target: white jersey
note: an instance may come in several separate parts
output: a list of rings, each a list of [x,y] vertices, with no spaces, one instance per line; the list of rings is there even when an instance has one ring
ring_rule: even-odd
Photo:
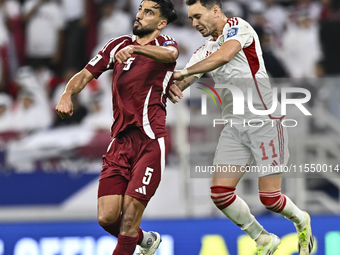
[[[215,40],[211,37],[206,40],[206,43],[195,52],[187,65],[189,67],[205,58],[220,49],[221,45],[227,41],[232,40],[236,40],[240,42],[242,48],[234,57],[230,62],[210,72],[215,82],[215,87],[220,95],[222,102],[222,115],[223,119],[234,119],[251,120],[258,119],[262,120],[269,119],[280,119],[284,117],[279,114],[281,105],[277,103],[274,113],[262,115],[252,113],[249,109],[248,104],[248,90],[252,91],[252,105],[257,110],[270,110],[273,102],[273,93],[265,67],[262,55],[259,39],[255,31],[248,22],[240,18],[229,18],[223,30],[223,33]],[[233,97],[234,99],[234,105],[238,106],[238,114],[233,114]],[[204,74],[195,74],[199,78]],[[229,86],[228,90],[225,85]],[[241,110],[243,105],[244,111]],[[243,100],[243,103],[238,100]],[[237,101],[242,104],[237,104]]]

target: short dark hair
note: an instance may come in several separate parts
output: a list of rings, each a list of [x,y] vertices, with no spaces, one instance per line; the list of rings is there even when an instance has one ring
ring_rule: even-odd
[[[222,9],[222,2],[219,0],[186,0],[186,4],[189,6],[197,3],[198,2],[204,7],[205,7],[210,10],[212,7],[216,5],[217,6],[221,9]]]
[[[175,11],[173,3],[172,4],[171,0],[144,0],[141,2],[148,1],[156,2],[157,6],[156,8],[159,8],[160,12],[162,17],[166,18],[168,24],[176,20],[178,16],[177,15],[176,11]]]

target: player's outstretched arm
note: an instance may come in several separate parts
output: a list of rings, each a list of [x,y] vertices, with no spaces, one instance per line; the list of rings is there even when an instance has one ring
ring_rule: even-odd
[[[62,118],[68,117],[72,116],[73,112],[73,104],[71,98],[74,95],[79,93],[94,77],[88,70],[84,68],[84,69],[72,77],[69,82],[68,82],[62,95],[61,96],[59,101],[56,107],[56,111],[58,115]]]
[[[132,54],[136,54],[145,56],[150,58],[156,61],[164,63],[171,63],[175,62],[178,56],[178,51],[175,47],[171,46],[155,46],[147,45],[143,46],[129,45],[120,50],[115,56],[116,60],[121,64],[127,64],[126,60],[130,58]]]
[[[197,77],[193,75],[191,76],[186,78],[181,81],[177,81],[173,82],[170,86],[169,93],[169,97],[168,95],[169,100],[173,103],[177,103],[183,96],[182,90],[183,91],[198,80],[198,77]]]
[[[174,74],[174,80],[182,80],[183,78],[194,74],[210,72],[211,71],[231,61],[234,56],[241,50],[241,45],[239,41],[235,40],[229,40],[221,45],[220,49],[212,54],[208,57],[193,65],[180,71],[176,71]]]

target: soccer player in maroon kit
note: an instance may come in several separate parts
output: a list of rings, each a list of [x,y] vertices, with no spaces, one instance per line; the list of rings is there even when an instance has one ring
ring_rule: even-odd
[[[80,92],[93,78],[98,78],[105,70],[113,70],[112,97],[114,122],[111,129],[111,142],[106,153],[103,157],[103,166],[100,176],[98,192],[98,222],[108,232],[118,238],[118,243],[112,255],[133,255],[137,243],[141,246],[138,254],[154,254],[161,240],[160,235],[155,232],[145,232],[139,227],[145,207],[157,189],[164,169],[169,145],[165,123],[166,109],[166,99],[178,55],[178,46],[175,40],[168,36],[160,34],[162,29],[168,24],[176,19],[177,15],[170,0],[144,0],[140,5],[133,28],[133,35],[126,35],[110,40],[86,66],[69,81],[56,108],[58,115],[62,118],[71,116],[73,112],[71,96]]]

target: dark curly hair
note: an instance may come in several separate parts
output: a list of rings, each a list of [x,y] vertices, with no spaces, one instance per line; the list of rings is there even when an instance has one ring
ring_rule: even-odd
[[[154,8],[158,8],[160,11],[162,17],[166,18],[168,24],[176,20],[178,16],[177,15],[176,11],[175,11],[173,3],[172,4],[171,0],[144,0],[141,2],[147,1],[151,1],[156,3],[158,5]]]

